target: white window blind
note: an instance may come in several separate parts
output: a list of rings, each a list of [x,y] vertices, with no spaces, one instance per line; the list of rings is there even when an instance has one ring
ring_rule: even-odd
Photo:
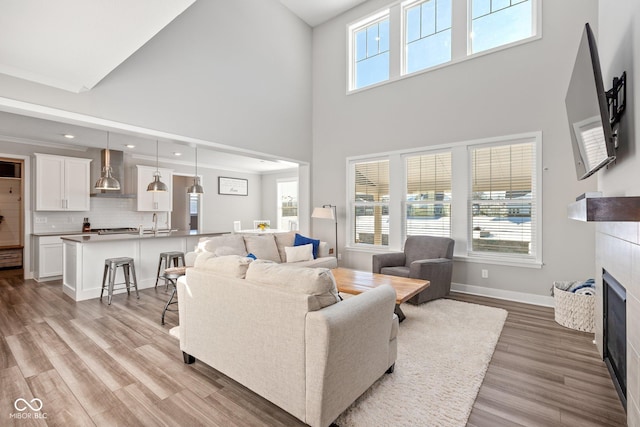
[[[353,229],[352,243],[374,245],[388,245],[389,227],[389,160],[353,163],[354,198],[352,201]]]
[[[471,254],[498,254],[516,257],[534,258],[537,250],[535,238],[536,234],[535,226],[537,213],[535,179],[535,143],[528,142],[486,147],[470,147],[471,171],[471,233],[472,239]]]
[[[446,152],[406,157],[406,172],[407,176],[406,189],[405,236],[427,235],[446,237],[451,237],[451,152]]]

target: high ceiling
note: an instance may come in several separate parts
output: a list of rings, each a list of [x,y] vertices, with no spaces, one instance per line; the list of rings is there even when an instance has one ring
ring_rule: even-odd
[[[367,0],[281,0],[279,1],[308,24],[313,27],[325,22],[355,6]]]
[[[191,5],[196,0],[69,0],[53,1],[31,0],[0,0],[0,73],[75,92],[90,90],[108,74],[142,46]]]
[[[91,89],[166,26],[193,4],[197,0],[65,0],[53,1],[31,0],[0,0],[0,73],[76,93]],[[24,144],[56,146],[69,149],[84,150],[88,147],[105,148],[107,129],[96,129],[32,117],[21,116],[7,112],[0,112],[0,140]],[[264,172],[286,169],[296,165],[290,163],[207,147],[205,143],[199,152],[199,163],[223,166],[228,169]],[[366,0],[279,0],[282,4],[312,27],[320,24]],[[155,157],[155,139],[148,136],[114,132],[110,139],[111,148],[132,151],[135,156]],[[194,144],[180,141],[160,140],[160,157],[188,163],[193,161]],[[72,134],[76,136],[73,140],[65,139],[62,134]],[[173,158],[173,152],[182,152],[183,156]],[[135,149],[125,148],[125,144],[136,145]]]

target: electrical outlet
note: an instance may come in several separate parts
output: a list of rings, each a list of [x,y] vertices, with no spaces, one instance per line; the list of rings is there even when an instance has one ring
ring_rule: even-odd
[[[483,279],[487,279],[489,276],[488,270],[486,269],[482,269],[481,272],[481,276]]]
[[[342,253],[338,254],[338,260],[342,260],[342,254],[340,254]]]
[[[35,220],[36,223],[38,223],[42,224],[47,223],[47,217],[36,217]]]

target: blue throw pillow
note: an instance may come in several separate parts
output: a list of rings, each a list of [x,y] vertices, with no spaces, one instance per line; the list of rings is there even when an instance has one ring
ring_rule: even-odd
[[[319,248],[320,240],[314,239],[309,238],[296,233],[294,242],[294,246],[299,246],[308,244],[312,244],[313,246],[313,256],[315,260],[318,256],[318,252]]]

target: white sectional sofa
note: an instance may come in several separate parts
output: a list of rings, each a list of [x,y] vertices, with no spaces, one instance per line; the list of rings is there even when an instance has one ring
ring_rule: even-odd
[[[210,258],[187,270],[187,274],[178,281],[180,347],[186,363],[193,363],[196,359],[207,364],[257,393],[311,426],[328,426],[384,373],[393,371],[397,350],[398,318],[393,314],[395,303],[395,290],[385,285],[343,301],[339,300],[331,271],[324,268],[301,268],[231,255]]]
[[[333,268],[337,267],[337,259],[329,254],[329,248],[326,242],[319,242],[316,258],[309,256],[305,260],[303,248],[294,246],[296,231],[279,233],[247,234],[238,233],[202,238],[195,251],[186,254],[186,264],[191,266],[195,264],[196,257],[201,253],[209,253],[213,256],[234,255],[245,256],[252,253],[257,259],[270,260],[279,263],[298,266]]]

